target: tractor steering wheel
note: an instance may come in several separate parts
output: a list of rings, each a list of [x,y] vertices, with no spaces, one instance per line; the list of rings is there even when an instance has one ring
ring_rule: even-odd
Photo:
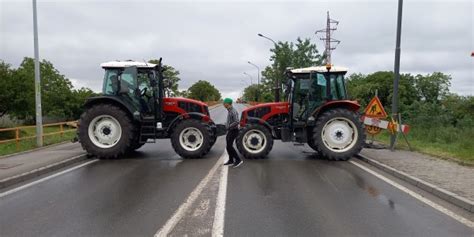
[[[140,96],[146,96],[147,88],[148,87],[144,87],[140,92]]]
[[[142,97],[146,97],[147,100],[150,100],[151,98],[152,97],[147,94],[148,88],[146,87],[144,88],[140,91],[140,96]]]

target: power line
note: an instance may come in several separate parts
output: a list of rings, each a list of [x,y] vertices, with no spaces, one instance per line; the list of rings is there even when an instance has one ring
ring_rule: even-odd
[[[340,22],[330,18],[329,14],[329,10],[327,13],[327,19],[326,28],[321,30],[317,30],[315,33],[316,35],[319,33],[325,34],[325,36],[319,39],[325,42],[325,49],[324,54],[326,58],[326,64],[331,64],[331,51],[335,50],[337,46],[341,41],[333,38],[332,39],[331,34],[338,28],[336,28],[339,23]],[[331,46],[331,43],[336,43],[336,45]]]

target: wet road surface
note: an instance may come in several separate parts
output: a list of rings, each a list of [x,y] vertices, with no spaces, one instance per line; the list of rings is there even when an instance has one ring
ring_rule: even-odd
[[[231,236],[474,236],[474,230],[412,197],[348,162],[330,162],[321,159],[309,148],[276,141],[268,160],[246,160],[242,167],[224,172],[222,166],[215,164],[224,153],[225,142],[222,136],[204,159],[184,160],[174,153],[169,140],[162,140],[154,144],[147,144],[132,156],[117,160],[102,160],[4,197],[0,198],[0,236],[152,236],[174,217],[178,217],[170,235],[210,236],[217,208],[219,185],[225,174],[226,185],[223,235]],[[211,111],[212,118],[218,123],[224,123],[226,112],[221,106]],[[201,184],[202,189],[188,206],[184,205]],[[178,210],[184,206],[189,207],[180,215]],[[243,110],[243,105],[236,105],[238,110]]]

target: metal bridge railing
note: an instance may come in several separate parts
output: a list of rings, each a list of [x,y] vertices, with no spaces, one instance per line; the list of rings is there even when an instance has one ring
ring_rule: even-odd
[[[15,138],[10,139],[6,139],[0,140],[0,144],[11,143],[16,142],[16,151],[20,150],[20,144],[22,141],[34,139],[38,136],[35,135],[31,136],[26,136],[22,137],[22,131],[29,129],[35,129],[35,124],[30,126],[22,126],[11,128],[6,128],[0,129],[0,134],[13,131],[15,132]],[[58,131],[51,132],[47,133],[43,133],[43,139],[46,137],[59,134],[61,139],[65,135],[63,134],[71,132],[76,131],[77,125],[77,121],[68,121],[66,122],[44,124],[42,128],[51,127],[59,127]]]

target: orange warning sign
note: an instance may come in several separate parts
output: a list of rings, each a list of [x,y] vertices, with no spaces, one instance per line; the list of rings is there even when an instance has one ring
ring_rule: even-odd
[[[365,126],[367,133],[373,136],[378,135],[382,130],[383,129],[375,126],[367,126],[366,127]]]
[[[381,103],[378,97],[376,95],[370,102],[365,110],[365,116],[373,118],[385,118],[387,117],[387,113],[385,112],[384,108]]]

